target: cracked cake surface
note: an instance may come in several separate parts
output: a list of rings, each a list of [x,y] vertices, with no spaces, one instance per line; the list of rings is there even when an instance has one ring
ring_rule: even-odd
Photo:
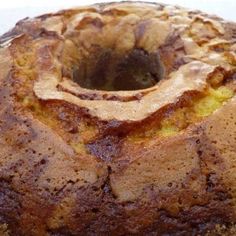
[[[236,24],[198,11],[192,11],[181,7],[141,2],[101,3],[101,4],[64,10],[30,19],[20,20],[13,29],[0,37],[0,235],[68,236],[73,235],[235,235],[236,209]]]

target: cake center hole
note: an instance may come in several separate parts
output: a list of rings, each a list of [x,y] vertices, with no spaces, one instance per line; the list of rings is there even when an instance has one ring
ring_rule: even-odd
[[[111,49],[106,49],[96,48],[91,52],[89,56],[80,62],[80,64],[73,67],[73,81],[79,84],[81,87],[94,90],[118,91],[121,90],[135,90],[148,88],[153,86],[159,82],[163,78],[164,74],[164,68],[161,62],[160,57],[158,53],[148,53],[143,50],[139,49],[135,49],[125,55],[121,55],[115,52]]]

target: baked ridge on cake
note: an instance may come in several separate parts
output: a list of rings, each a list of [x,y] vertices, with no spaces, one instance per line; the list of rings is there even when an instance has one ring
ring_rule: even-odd
[[[236,24],[198,11],[191,11],[181,7],[141,2],[121,2],[79,7],[20,21],[14,28],[0,38],[0,235],[66,236],[75,235],[235,235],[236,209]]]

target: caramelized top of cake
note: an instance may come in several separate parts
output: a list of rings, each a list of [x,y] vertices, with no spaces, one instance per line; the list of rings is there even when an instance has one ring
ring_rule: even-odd
[[[17,228],[22,235],[77,235],[110,234],[114,235],[137,234],[176,234],[180,232],[190,234],[193,229],[200,234],[214,228],[217,224],[221,226],[236,222],[235,206],[236,192],[235,174],[236,106],[235,94],[236,88],[236,26],[217,17],[178,7],[147,3],[130,3],[103,4],[66,10],[20,21],[15,28],[0,38],[0,231],[7,232],[7,228],[14,233]]]

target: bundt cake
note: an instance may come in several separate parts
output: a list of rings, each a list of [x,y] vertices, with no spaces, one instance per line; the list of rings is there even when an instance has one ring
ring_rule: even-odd
[[[184,8],[144,2],[122,2],[118,3],[97,4],[90,6],[65,10],[52,14],[47,14],[31,19],[27,18],[18,22],[14,28],[0,37],[0,235],[18,236],[134,235],[236,235],[236,28],[236,24],[198,11],[191,11]]]

